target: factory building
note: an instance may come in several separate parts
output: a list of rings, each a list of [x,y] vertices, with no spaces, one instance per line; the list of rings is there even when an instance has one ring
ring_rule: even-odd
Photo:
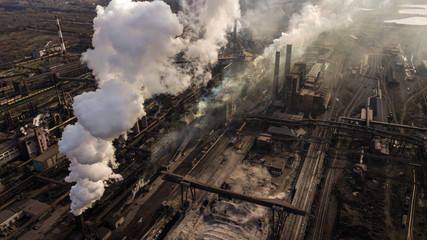
[[[313,112],[322,112],[326,110],[331,96],[327,88],[324,87],[320,77],[324,67],[324,63],[317,63],[313,65],[308,74],[306,74],[306,63],[296,63],[290,74],[286,76],[286,81],[284,89],[285,99],[285,106],[292,112],[301,111],[306,113]]]
[[[33,58],[40,58],[44,56],[48,55],[52,53],[59,52],[63,51],[62,50],[61,46],[55,46],[47,49],[46,48],[42,49],[34,49],[32,52]]]
[[[44,213],[49,209],[49,205],[33,199],[26,199],[15,203],[9,207],[1,211],[0,212],[0,231],[3,231],[10,227],[18,220],[24,217],[30,217],[28,218],[38,217],[42,217],[43,213]]]
[[[374,113],[374,119],[375,121],[384,122],[388,122],[388,108],[387,101],[383,98],[376,98],[376,101],[373,101],[373,108],[375,109]]]
[[[44,132],[44,128],[42,127],[37,127],[30,133],[23,137],[19,138],[19,144],[22,152],[24,156],[28,159],[30,159],[42,153],[48,148],[47,143],[47,139]]]
[[[30,131],[30,133],[18,139],[13,140],[0,144],[0,166],[5,164],[22,156],[25,159],[30,159],[35,157],[39,155],[45,151],[48,147],[48,141],[45,135],[43,127],[39,127]]]
[[[282,91],[283,107],[289,112],[295,112],[315,113],[322,112],[326,110],[331,96],[327,88],[325,88],[322,80],[322,76],[325,69],[325,64],[322,62],[314,62],[309,66],[312,66],[307,74],[307,64],[304,62],[299,62],[295,63],[293,68],[291,71],[291,63],[292,45],[288,45],[287,47],[285,69],[285,78],[283,84]],[[273,86],[273,99],[277,100],[280,92],[275,89],[281,84],[278,84],[278,75],[280,60],[280,55],[279,51],[276,55],[276,59]],[[314,54],[314,55],[318,56],[318,54]]]
[[[4,231],[8,228],[18,220],[22,218],[24,215],[22,210],[20,209],[8,208],[6,209],[1,211],[0,214],[0,231]]]
[[[15,138],[14,140],[11,140],[0,145],[0,166],[5,164],[21,156],[21,153],[19,147],[18,142]]]
[[[275,176],[279,176],[283,174],[287,161],[287,159],[286,158],[278,157],[268,157],[268,156],[262,159],[263,164],[267,168],[269,172]]]
[[[114,229],[112,230],[119,228],[124,222],[124,217],[122,215],[118,214],[110,216],[108,216],[104,221],[105,225],[111,229]]]
[[[48,149],[40,155],[36,157],[33,159],[33,163],[35,171],[40,172],[41,172],[56,165],[63,156],[59,151],[58,149],[58,145],[56,145]]]
[[[268,133],[271,134],[271,139],[274,141],[279,141],[283,142],[294,141],[299,137],[306,134],[306,133],[302,128],[297,130],[290,129],[286,127],[275,127],[273,126],[268,129]]]
[[[322,112],[326,110],[331,96],[327,88],[323,88],[323,84],[320,80],[321,74],[324,70],[324,63],[317,63],[313,65],[310,71],[307,75],[305,79],[305,83],[299,91],[298,100],[299,105],[298,106],[298,110],[305,112],[309,112],[311,111],[318,112]]]
[[[110,238],[112,234],[111,230],[103,226],[102,226],[98,228],[96,232],[98,239],[102,240],[106,240],[110,239]]]

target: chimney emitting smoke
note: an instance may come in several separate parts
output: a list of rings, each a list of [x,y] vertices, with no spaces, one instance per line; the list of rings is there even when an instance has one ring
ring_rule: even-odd
[[[274,74],[273,91],[273,95],[272,93],[273,99],[274,101],[278,100],[279,89],[279,79],[280,61],[280,51],[278,51],[276,52],[275,65]]]

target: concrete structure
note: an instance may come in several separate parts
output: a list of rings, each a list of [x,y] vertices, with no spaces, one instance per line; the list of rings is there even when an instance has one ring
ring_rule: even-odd
[[[0,231],[4,231],[17,221],[25,216],[30,218],[43,215],[49,208],[49,205],[33,199],[26,199],[16,203],[0,212]]]
[[[387,155],[391,154],[390,153],[389,147],[389,143],[384,139],[375,139],[374,142],[375,151],[380,154]]]
[[[381,98],[376,98],[376,101],[373,101],[375,105],[376,106],[373,106],[375,110],[374,119],[375,121],[384,122],[388,122],[388,110],[387,102],[385,99]]]
[[[11,225],[24,216],[23,210],[15,209],[8,208],[1,211],[0,212],[0,231],[3,231],[10,227]]]
[[[293,141],[297,138],[302,135],[304,135],[307,133],[302,129],[295,130],[285,127],[277,127],[271,126],[270,128],[269,126],[268,133],[272,135],[272,140],[281,141]]]
[[[47,55],[47,51],[44,49],[34,49],[32,52],[33,58],[39,58],[43,56]]]
[[[293,121],[296,121],[303,120],[304,116],[304,113],[302,112],[297,113],[299,114],[295,114],[283,113],[278,111],[273,113],[272,117],[281,119],[285,119]]]
[[[288,44],[287,47],[286,56],[285,69],[285,73],[284,77],[286,80],[286,76],[290,74],[291,66],[292,49],[292,45]]]
[[[42,127],[37,127],[27,135],[18,139],[19,143],[23,155],[28,159],[30,159],[44,152],[47,148],[47,139],[44,132],[44,128]]]
[[[291,73],[290,68],[291,70],[291,61],[292,49],[292,45],[287,45],[286,59],[285,66],[285,71],[283,85],[282,87],[283,101],[285,108],[290,106],[291,104],[291,97],[292,81],[290,77],[289,76]]]
[[[53,53],[62,51],[62,48],[59,46],[53,46],[55,47],[40,49],[34,49],[32,52],[33,58],[39,58],[50,54]]]
[[[324,63],[319,62],[314,64],[313,65],[307,75],[306,72],[307,65],[301,62],[295,64],[293,69],[286,77],[284,89],[284,103],[289,112],[294,112],[301,111],[307,113],[316,113],[326,111],[331,95],[327,88],[325,88],[321,77],[325,67]]]
[[[110,238],[112,234],[111,230],[105,227],[101,226],[102,227],[98,228],[96,232],[97,232],[97,239],[103,240],[107,240],[110,239]]]
[[[18,80],[13,80],[12,83],[14,88],[15,94],[17,94],[18,95],[9,100],[13,100],[18,99],[22,97],[22,95],[27,94],[28,92],[27,86],[26,86],[24,81]]]
[[[136,134],[139,134],[140,132],[140,130],[139,119],[135,124],[133,128],[132,127],[132,131]]]
[[[14,204],[13,203],[13,208],[20,209],[24,212],[24,216],[31,218],[33,217],[40,216],[44,213],[49,209],[49,205],[45,203],[32,199],[26,199],[21,201]]]
[[[263,159],[264,163],[264,166],[268,169],[270,173],[276,176],[279,176],[283,174],[287,161],[287,159],[285,159],[278,157],[267,157]]]
[[[304,81],[306,72],[306,64],[301,62],[295,64],[293,69],[291,73],[286,76],[286,80],[284,89],[285,103],[285,107],[292,111],[297,110],[299,105],[299,100],[298,96],[300,92],[301,87]]]
[[[125,221],[123,216],[118,214],[115,215],[106,217],[105,221],[104,222],[109,228],[114,230],[115,229],[119,228],[124,222]]]
[[[38,156],[33,159],[33,163],[34,165],[35,171],[40,172],[41,172],[47,169],[56,165],[63,156],[59,151],[58,149],[58,145],[56,145],[46,150],[45,152]]]
[[[2,144],[0,144],[0,166],[9,162],[21,156],[21,153],[19,147],[18,142],[15,138],[15,140],[11,140]]]
[[[273,92],[272,96],[274,101],[278,100],[279,96],[279,79],[280,61],[280,53],[278,50],[276,53],[275,65],[274,72],[273,88],[272,91]]]
[[[299,92],[298,101],[299,104],[298,109],[305,112],[322,112],[326,110],[330,99],[330,93],[327,89],[323,87],[323,83],[321,80],[321,75],[324,70],[324,63],[315,63],[312,67],[306,77],[303,84],[299,86],[301,87]]]
[[[265,150],[269,150],[271,143],[271,135],[261,134],[263,135],[258,136],[256,143],[256,146],[260,148],[261,149]]]

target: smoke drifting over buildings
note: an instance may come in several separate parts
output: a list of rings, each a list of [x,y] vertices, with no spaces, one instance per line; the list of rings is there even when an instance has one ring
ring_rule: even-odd
[[[145,115],[143,107],[144,99],[160,93],[176,94],[192,84],[203,84],[210,76],[206,68],[217,61],[219,49],[227,43],[226,36],[227,32],[241,16],[239,0],[197,1],[181,0],[181,11],[175,15],[164,1],[142,2],[134,2],[130,0],[112,0],[107,7],[97,6],[97,16],[94,20],[95,31],[92,42],[94,47],[83,54],[82,61],[86,63],[98,80],[99,87],[97,91],[83,94],[75,98],[73,107],[79,123],[67,127],[59,144],[61,152],[66,154],[70,160],[70,175],[65,179],[69,182],[75,182],[70,194],[73,203],[71,209],[75,215],[79,215],[101,198],[108,181],[120,179],[112,170],[117,167],[112,141],[131,128],[137,120]],[[317,4],[305,3],[300,11],[290,16],[284,12],[285,17],[290,17],[288,30],[265,51],[264,58],[268,58],[287,44],[294,44],[297,57],[304,52],[304,47],[313,42],[321,33],[347,26],[352,23],[352,17],[366,2],[347,0],[322,0]],[[173,64],[175,57],[179,54],[190,61],[188,68],[180,68]],[[258,11],[262,4],[258,3],[252,11],[247,11],[243,21]]]
[[[143,107],[144,99],[156,94],[167,92],[173,94],[180,92],[191,83],[192,77],[183,70],[172,65],[174,57],[182,51],[187,58],[198,63],[193,65],[196,74],[203,74],[206,66],[217,61],[218,49],[226,43],[226,31],[240,15],[238,0],[206,1],[183,1],[183,11],[178,15],[173,13],[168,5],[162,1],[146,2],[134,2],[130,0],[112,0],[107,7],[97,6],[97,16],[94,20],[93,48],[83,54],[82,59],[91,68],[99,83],[99,88],[96,92],[85,93],[75,98],[73,108],[78,120],[76,124],[67,127],[59,144],[59,150],[67,156],[71,162],[69,169],[70,173],[65,181],[77,183],[71,188],[70,197],[72,201],[71,210],[74,215],[79,215],[101,198],[109,180],[121,179],[119,175],[113,173],[113,169],[117,167],[112,141],[131,128],[138,119],[145,115]],[[182,35],[184,26],[191,29],[190,34]]]
[[[226,37],[227,31],[234,25],[234,21],[240,17],[240,8],[238,0],[195,1],[185,0],[181,1],[182,11],[179,15],[180,20],[187,27],[184,36],[186,44],[185,53],[185,58],[194,62],[193,65],[196,75],[205,75],[206,71],[205,67],[213,64],[218,60],[218,50],[227,43]]]
[[[302,9],[291,16],[289,22],[288,30],[282,33],[281,37],[275,40],[271,46],[265,50],[264,57],[272,58],[275,52],[281,50],[288,44],[292,44],[295,50],[293,55],[296,57],[302,56],[307,46],[318,38],[318,36],[322,33],[334,30],[338,30],[348,26],[353,23],[353,17],[357,12],[366,7],[372,7],[370,6],[381,7],[391,2],[387,0],[375,1],[369,0],[365,1],[345,0],[321,0],[317,3],[310,2],[303,5]]]

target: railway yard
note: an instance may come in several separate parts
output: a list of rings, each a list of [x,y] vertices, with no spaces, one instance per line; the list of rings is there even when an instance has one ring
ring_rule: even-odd
[[[100,181],[105,185],[102,196],[79,214],[70,211],[75,204],[71,198],[74,182],[68,180],[74,166],[60,146],[67,125],[78,125],[80,120],[75,108],[81,100],[77,96],[99,91],[105,85],[87,63],[82,63],[86,49],[91,47],[92,23],[96,4],[107,5],[109,1],[77,1],[70,5],[49,1],[23,1],[19,4],[12,1],[0,1],[0,11],[16,18],[28,11],[30,4],[49,13],[32,27],[4,20],[3,24],[9,28],[0,31],[0,41],[9,34],[22,37],[26,47],[19,50],[2,43],[9,54],[0,54],[0,239],[225,239],[427,239],[427,223],[427,69],[427,26],[402,25],[384,22],[397,14],[395,7],[380,13],[364,10],[355,15],[358,24],[322,32],[305,46],[288,43],[273,51],[277,56],[264,57],[271,48],[269,39],[277,39],[293,23],[288,19],[277,29],[265,29],[261,36],[235,21],[225,35],[228,43],[218,50],[217,61],[204,69],[209,72],[209,79],[202,84],[191,84],[175,95],[168,91],[154,94],[143,101],[144,114],[129,131],[112,140],[115,161],[107,163],[120,178]],[[276,4],[284,9],[302,9],[303,5],[292,1]],[[184,69],[193,63],[175,56],[172,65]],[[46,41],[58,42],[56,30],[69,49],[52,43],[43,46]],[[252,1],[241,1],[242,16],[249,11]],[[48,29],[36,37],[23,37],[34,33],[31,29]],[[175,1],[165,1],[177,13],[180,5]],[[38,18],[40,13],[34,11],[30,17]],[[58,14],[62,25],[54,19]]]

